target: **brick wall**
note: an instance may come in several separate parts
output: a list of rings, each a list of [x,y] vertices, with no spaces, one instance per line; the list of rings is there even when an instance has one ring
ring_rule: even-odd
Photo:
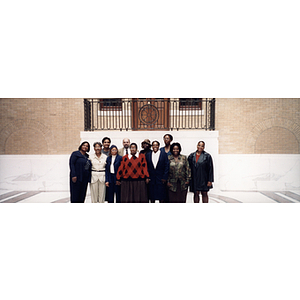
[[[80,142],[80,131],[84,131],[84,122],[83,99],[53,99],[0,99],[0,154],[68,154],[77,149]]]
[[[224,154],[268,154],[277,153],[282,154],[287,153],[291,154],[300,153],[300,99],[276,99],[216,98],[216,128],[219,132],[219,153]],[[84,116],[83,99],[0,99],[0,154],[68,154],[77,149],[80,142],[80,131],[84,131]]]
[[[222,154],[271,154],[275,153],[284,154],[284,153],[293,154],[300,153],[300,99],[253,99],[239,98],[233,99],[227,98],[216,98],[216,130],[219,130],[219,153]]]

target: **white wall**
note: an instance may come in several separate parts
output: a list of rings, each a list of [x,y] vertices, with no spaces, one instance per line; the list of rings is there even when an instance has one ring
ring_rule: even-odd
[[[0,189],[27,191],[65,191],[69,190],[69,155],[0,155]],[[183,149],[181,153],[187,155],[196,150],[196,145],[199,140],[204,140],[206,143],[206,149],[213,157],[216,167],[215,173],[219,167],[217,162],[218,154],[218,132],[214,131],[209,132],[196,130],[198,131],[178,131],[170,132],[173,136],[175,141],[180,142]],[[81,141],[88,140],[91,145],[96,141],[101,141],[104,136],[109,136],[114,144],[122,148],[122,140],[126,137],[130,138],[132,142],[136,142],[140,148],[141,141],[148,137],[151,141],[157,139],[163,146],[162,136],[166,133],[161,131],[145,132],[140,131],[136,132],[132,131],[128,132],[113,131],[103,132],[81,132]],[[93,153],[93,148],[90,153]]]
[[[300,155],[296,154],[219,154],[219,186],[220,190],[229,191],[275,191],[298,190],[300,189]]]
[[[215,173],[214,194],[220,190],[225,191],[273,191],[300,190],[300,155],[252,154],[218,154],[218,131],[190,131],[178,131],[170,132],[173,136],[175,141],[180,142],[183,149],[181,153],[187,155],[196,150],[196,145],[199,140],[204,140],[206,143],[206,150],[212,155],[215,168]],[[0,189],[10,190],[31,191],[69,191],[69,159],[70,155],[0,155]],[[81,132],[81,141],[86,140],[92,143],[96,141],[101,141],[104,136],[109,136],[114,144],[121,148],[123,138],[128,137],[140,147],[141,141],[146,138],[151,140],[158,139],[163,145],[162,136],[166,133],[161,131],[145,132],[127,132],[112,131],[108,132]]]
[[[23,191],[64,191],[69,190],[69,155],[0,155],[0,189]]]
[[[217,157],[218,151],[218,141],[219,131],[188,130],[181,130],[179,131],[172,131],[168,132],[162,131],[107,131],[81,132],[80,136],[82,141],[87,141],[91,143],[91,147],[94,142],[99,141],[101,142],[103,137],[110,137],[113,145],[114,143],[119,148],[123,147],[122,142],[123,138],[129,138],[133,142],[137,143],[140,151],[141,149],[141,143],[144,139],[148,138],[151,142],[154,140],[158,140],[161,144],[161,146],[164,146],[163,139],[164,134],[169,133],[173,136],[174,139],[173,142],[180,142],[182,149],[182,154],[188,155],[192,152],[196,151],[198,141],[203,140],[206,142],[206,151],[210,153],[213,157]]]

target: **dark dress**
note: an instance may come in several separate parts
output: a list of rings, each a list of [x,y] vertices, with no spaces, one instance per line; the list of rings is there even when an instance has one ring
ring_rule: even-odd
[[[191,176],[192,178],[190,184],[190,190],[191,192],[202,191],[209,191],[212,187],[213,186],[209,187],[207,185],[208,182],[213,182],[214,180],[213,167],[213,163],[212,158],[210,154],[204,151],[203,151],[200,156],[197,163],[196,162],[196,152],[190,154],[188,158],[189,163],[191,170]]]
[[[71,203],[84,203],[86,195],[87,188],[88,182],[91,182],[91,163],[89,159],[88,160],[89,155],[87,154],[83,155],[80,151],[76,151],[71,154],[69,162],[70,168],[70,185]],[[72,180],[73,176],[78,178],[75,184]]]
[[[146,154],[147,165],[150,178],[150,181],[148,185],[149,187],[149,199],[153,202],[156,200],[160,200],[160,202],[164,202],[166,198],[166,184],[163,184],[162,179],[168,180],[169,166],[169,162],[167,154],[163,151],[160,151],[160,154],[158,162],[156,167],[155,169],[152,160],[152,152],[154,151],[151,151]]]
[[[146,159],[144,154],[139,154],[138,157],[136,156],[129,158],[129,155],[123,156],[120,166],[117,173],[117,180],[120,181],[121,179],[121,203],[149,203],[147,192],[147,187],[146,180],[149,176]]]
[[[120,186],[116,185],[116,178],[117,172],[122,160],[121,156],[117,154],[114,163],[114,174],[110,172],[111,164],[112,160],[112,156],[108,156],[106,163],[105,182],[109,182],[109,186],[107,189],[107,201],[110,203],[114,203],[114,193],[116,193],[116,203],[120,203]]]

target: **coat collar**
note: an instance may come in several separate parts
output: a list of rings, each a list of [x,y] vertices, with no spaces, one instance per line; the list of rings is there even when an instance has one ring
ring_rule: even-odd
[[[193,164],[196,165],[196,156],[197,152],[196,150],[193,154]],[[204,151],[201,153],[205,156],[206,156],[206,152]],[[198,161],[197,164],[199,161],[198,159]]]
[[[170,160],[175,160],[174,156],[171,154],[170,156]],[[178,157],[178,160],[182,160],[182,156],[181,153]]]

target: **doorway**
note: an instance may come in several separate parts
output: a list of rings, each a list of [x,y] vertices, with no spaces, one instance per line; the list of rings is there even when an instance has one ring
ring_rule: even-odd
[[[169,125],[170,121],[169,118],[170,102],[170,98],[132,98],[132,130],[139,130],[143,131],[152,130],[169,130]]]

